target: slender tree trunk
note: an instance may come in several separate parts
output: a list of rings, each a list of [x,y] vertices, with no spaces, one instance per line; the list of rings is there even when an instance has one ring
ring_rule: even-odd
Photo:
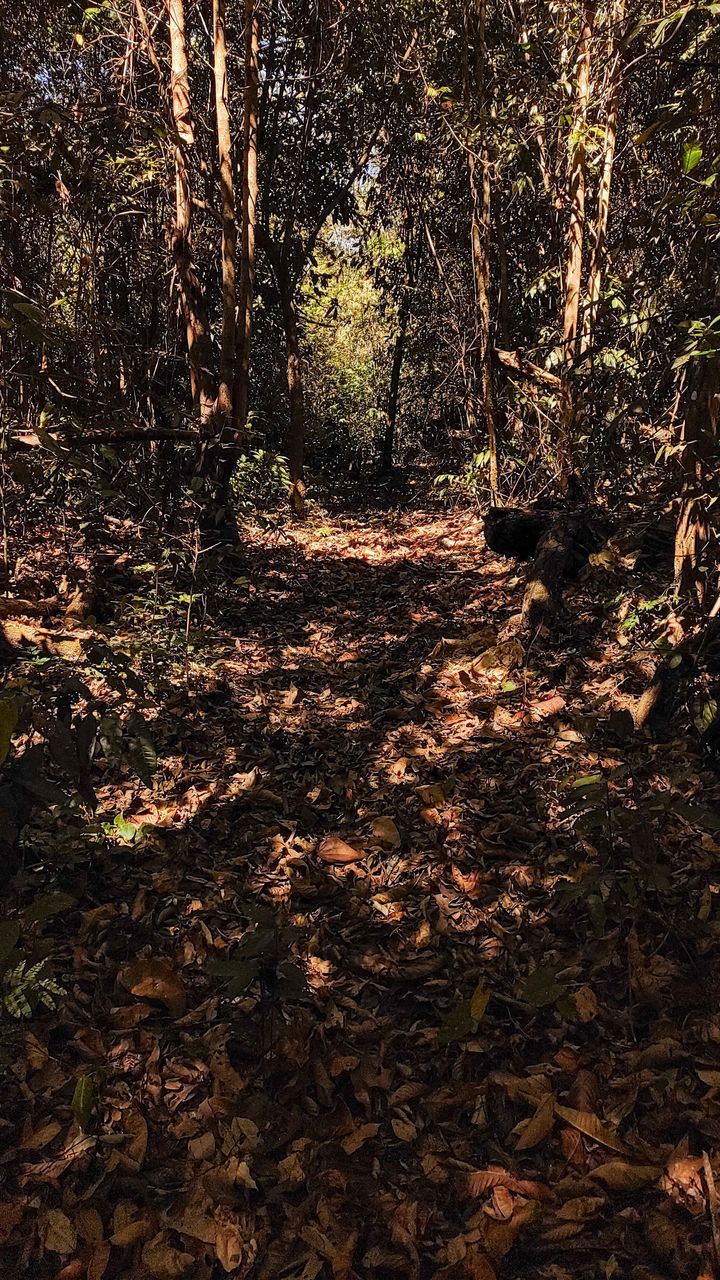
[[[230,125],[225,24],[225,0],[213,0],[213,33],[215,102],[222,222],[221,250],[222,286],[222,323],[216,416],[221,431],[229,423],[232,407],[232,393],[235,359],[235,269],[236,240],[231,131]]]
[[[288,456],[291,484],[289,497],[292,510],[298,515],[304,514],[304,453],[305,417],[303,379],[294,291],[287,275],[282,273],[280,279],[280,289],[286,344],[287,380],[290,414],[288,442]]]
[[[408,223],[406,234],[405,255],[405,276],[398,314],[398,327],[395,341],[388,394],[385,431],[383,441],[381,464],[383,469],[390,470],[392,466],[394,450],[400,384],[407,332],[411,309],[412,292],[415,276],[417,250],[415,246],[412,226]]]
[[[381,465],[384,470],[392,469],[400,383],[409,314],[409,289],[403,293],[398,320],[398,329],[395,342],[388,395],[388,401]]]
[[[500,335],[504,349],[510,349],[512,345],[510,326],[509,297],[509,274],[507,248],[504,231],[502,211],[500,200],[496,197],[492,202],[496,244],[498,257],[499,279],[499,309]]]
[[[243,435],[246,431],[249,399],[249,381],[252,332],[252,316],[255,281],[255,250],[258,190],[257,167],[258,145],[259,23],[256,0],[245,0],[245,63],[243,132],[244,136],[240,278],[238,305],[237,353],[233,403],[233,417],[236,431]]]
[[[476,378],[480,393],[479,397],[488,437],[490,491],[494,499],[498,484],[498,444],[494,412],[490,333],[490,254],[491,191],[489,159],[485,143],[481,142],[478,155],[472,128],[477,109],[484,110],[486,50],[485,40],[486,0],[473,0],[466,27],[465,48],[465,91],[470,127],[467,139],[468,174],[471,200],[471,247],[475,293],[476,319],[475,363]],[[474,82],[471,86],[469,47],[472,38],[475,46]]]
[[[624,10],[624,0],[615,0],[612,13],[609,55],[609,96],[603,148],[603,158],[598,195],[587,291],[587,304],[583,319],[581,352],[585,352],[592,343],[602,284],[602,277],[606,253],[611,187],[616,145],[621,75],[620,59],[616,49],[618,24],[622,21]]]
[[[191,256],[191,234],[192,212],[189,171],[186,149],[194,144],[194,136],[190,106],[183,0],[166,0],[171,43],[171,89],[173,122],[176,130],[175,163],[176,210],[171,242],[185,322],[193,401],[199,408],[201,420],[206,423],[212,416],[215,400],[214,380],[212,370],[212,351],[203,292],[193,266]]]
[[[563,325],[563,360],[566,377],[566,391],[561,408],[562,421],[559,448],[563,482],[567,482],[572,463],[574,424],[577,411],[570,378],[577,354],[580,307],[585,219],[586,165],[585,134],[589,98],[590,76],[590,47],[594,18],[594,4],[585,4],[577,60],[575,112],[570,148],[569,218]]]
[[[693,594],[701,604],[706,600],[711,560],[707,553],[711,534],[707,503],[716,490],[716,479],[712,471],[712,461],[720,425],[720,360],[716,357],[698,359],[687,380],[685,415],[681,434],[683,479],[675,542],[675,574],[678,590],[685,595]]]

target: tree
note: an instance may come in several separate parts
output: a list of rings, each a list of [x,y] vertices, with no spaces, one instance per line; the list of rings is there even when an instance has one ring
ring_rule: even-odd
[[[193,401],[198,405],[201,422],[208,422],[213,415],[216,397],[216,387],[213,369],[213,357],[204,292],[193,264],[191,254],[192,198],[188,149],[193,146],[195,139],[191,113],[185,28],[184,0],[167,0],[167,14],[170,37],[171,61],[171,93],[172,115],[175,131],[175,222],[171,237],[172,248],[185,322]],[[223,264],[227,257],[223,251]]]

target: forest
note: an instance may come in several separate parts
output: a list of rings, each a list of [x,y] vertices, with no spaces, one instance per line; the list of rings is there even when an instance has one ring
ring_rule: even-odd
[[[5,0],[0,34],[0,1276],[14,1280],[720,1280],[720,178],[720,3],[710,0],[143,0]]]

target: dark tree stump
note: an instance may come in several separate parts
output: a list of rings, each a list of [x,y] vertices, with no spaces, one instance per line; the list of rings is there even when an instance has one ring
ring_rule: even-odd
[[[533,563],[529,571],[522,609],[523,626],[530,630],[547,623],[559,605],[564,579],[576,574],[592,553],[601,547],[607,535],[607,529],[601,517],[594,513],[585,511],[559,515],[541,536]]]
[[[486,544],[491,550],[499,554],[521,560],[528,559],[535,553],[540,539],[556,517],[555,513],[540,510],[530,511],[517,508],[504,508],[490,507],[485,516],[484,523],[484,533]]]

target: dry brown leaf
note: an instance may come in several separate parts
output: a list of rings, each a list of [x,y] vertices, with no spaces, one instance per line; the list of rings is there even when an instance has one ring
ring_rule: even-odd
[[[148,1128],[147,1123],[142,1115],[136,1108],[132,1107],[125,1112],[123,1118],[123,1132],[127,1135],[129,1140],[125,1143],[122,1152],[123,1160],[139,1170],[144,1162],[148,1141]]]
[[[120,983],[134,995],[156,1000],[164,1004],[174,1017],[181,1017],[186,1010],[187,998],[183,980],[166,959],[158,957],[150,957],[132,962],[123,968],[118,975]]]
[[[400,845],[401,841],[400,835],[397,827],[393,819],[388,816],[382,816],[372,820],[372,828],[373,834],[379,841],[392,847],[396,847]]]
[[[249,1236],[238,1216],[225,1206],[219,1205],[215,1210],[216,1233],[215,1250],[218,1261],[227,1273],[238,1270],[239,1275],[244,1275],[246,1269],[253,1261],[257,1245],[253,1235]]]
[[[578,1015],[581,1021],[585,1023],[593,1020],[599,1014],[599,1007],[596,995],[589,986],[582,986],[573,996],[574,1001]]]
[[[564,1221],[575,1222],[582,1222],[596,1213],[606,1202],[606,1198],[602,1196],[583,1196],[568,1200],[557,1210],[556,1217]]]
[[[502,1086],[512,1101],[521,1101],[537,1106],[549,1091],[547,1078],[540,1076],[525,1078],[515,1076],[505,1072],[498,1071],[491,1074],[490,1080]]]
[[[445,789],[442,784],[436,784],[424,785],[416,787],[416,793],[424,805],[433,808],[437,808],[444,804],[446,799]]]
[[[182,1251],[172,1246],[168,1232],[161,1232],[145,1244],[142,1251],[142,1259],[143,1263],[157,1280],[177,1280],[188,1273],[196,1264],[193,1255]]]
[[[87,1280],[102,1280],[106,1270],[110,1257],[111,1247],[108,1242],[104,1242],[97,1245],[90,1260],[87,1271]]]
[[[621,1160],[612,1160],[591,1170],[589,1176],[594,1180],[599,1181],[610,1190],[633,1192],[648,1184],[656,1181],[662,1175],[662,1168],[655,1166],[648,1166],[632,1165]]]
[[[556,695],[545,699],[535,700],[529,704],[530,713],[533,719],[542,719],[559,713],[566,706],[566,701],[564,697],[560,695]]]
[[[188,1146],[191,1157],[196,1161],[210,1160],[214,1154],[215,1150],[215,1140],[214,1136],[210,1131],[190,1140]]]
[[[19,1149],[24,1150],[36,1150],[40,1149],[54,1139],[61,1130],[61,1125],[56,1121],[51,1121],[33,1132],[26,1135],[19,1144]]]
[[[346,1154],[351,1154],[357,1150],[370,1138],[376,1136],[380,1126],[376,1123],[367,1123],[356,1128],[342,1140],[342,1147]]]
[[[42,1245],[46,1250],[57,1253],[63,1258],[73,1252],[77,1244],[77,1233],[75,1227],[68,1217],[62,1211],[55,1209],[50,1209],[40,1215],[38,1221],[38,1232]]]
[[[512,1247],[521,1229],[532,1221],[538,1209],[537,1203],[533,1201],[517,1202],[512,1217],[508,1220],[500,1220],[486,1217],[483,1226],[484,1243],[492,1259],[499,1260],[505,1256]]]
[[[552,1129],[554,1121],[555,1098],[552,1093],[548,1093],[540,1102],[533,1116],[519,1124],[514,1131],[520,1135],[516,1144],[516,1151],[531,1149],[546,1138]]]
[[[474,1171],[468,1175],[467,1186],[470,1195],[477,1197],[485,1194],[497,1186],[503,1186],[519,1195],[529,1199],[548,1200],[553,1197],[548,1187],[543,1184],[532,1180],[520,1179],[508,1171],[497,1167],[491,1167],[487,1169]]]
[[[278,1163],[278,1174],[281,1182],[288,1182],[298,1184],[304,1181],[305,1173],[297,1152],[293,1152]]]
[[[344,865],[362,860],[368,856],[365,852],[355,849],[337,836],[330,836],[323,840],[318,849],[318,857],[327,864]]]
[[[720,1088],[720,1071],[714,1070],[705,1070],[697,1069],[696,1074],[700,1080],[711,1088]]]
[[[496,1280],[497,1274],[490,1260],[485,1252],[481,1251],[475,1245],[468,1245],[462,1263],[463,1274],[470,1280]]]
[[[566,1107],[556,1103],[555,1110],[557,1116],[594,1141],[620,1152],[624,1152],[624,1146],[611,1126],[603,1124],[594,1113],[574,1110],[574,1108]]]
[[[111,1243],[119,1247],[129,1247],[142,1240],[147,1240],[153,1233],[153,1228],[149,1215],[145,1214],[138,1206],[127,1202],[121,1202],[113,1212]]]
[[[393,1117],[391,1121],[392,1128],[397,1138],[402,1141],[411,1142],[417,1138],[417,1128],[411,1121],[398,1117]]]
[[[73,1139],[59,1155],[37,1164],[24,1166],[18,1180],[21,1186],[30,1181],[53,1182],[62,1175],[71,1164],[96,1147],[97,1141],[92,1135],[77,1139]]]
[[[0,1244],[3,1244],[10,1236],[17,1225],[22,1221],[25,1210],[25,1205],[16,1202],[4,1201],[0,1203]]]
[[[216,1224],[213,1212],[213,1204],[205,1197],[199,1199],[194,1199],[184,1207],[179,1214],[168,1214],[168,1225],[175,1230],[189,1237],[205,1244],[214,1246],[216,1239]]]
[[[96,1247],[103,1241],[104,1231],[101,1217],[97,1210],[90,1208],[82,1208],[75,1212],[74,1219],[75,1225],[79,1238],[91,1246]]]

